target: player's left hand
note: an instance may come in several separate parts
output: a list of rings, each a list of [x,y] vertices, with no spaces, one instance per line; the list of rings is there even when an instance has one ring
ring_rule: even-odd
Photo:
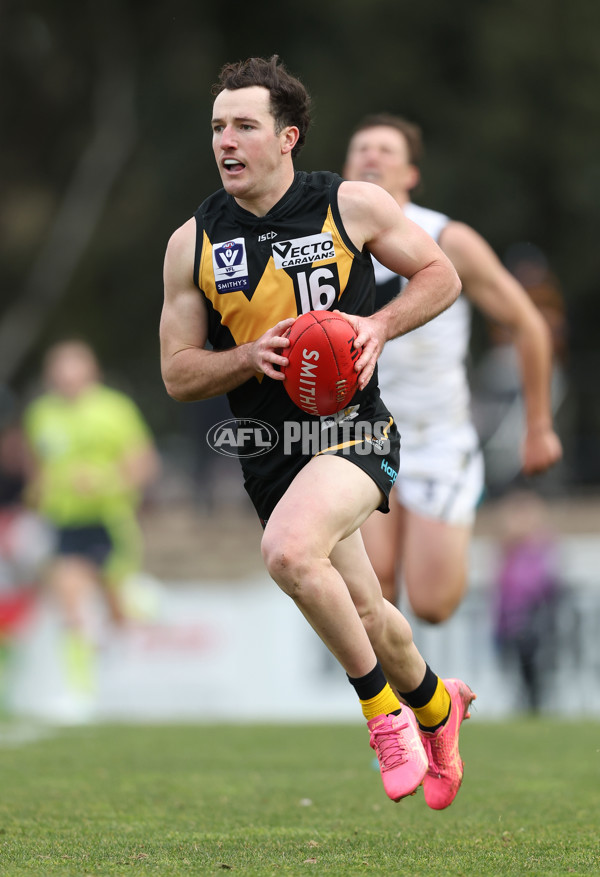
[[[525,436],[522,452],[523,472],[527,475],[532,475],[543,472],[559,461],[563,454],[562,445],[558,436],[551,427],[544,428],[528,429]]]
[[[355,369],[359,374],[358,389],[362,390],[366,387],[373,374],[378,359],[383,349],[386,339],[384,326],[371,317],[362,317],[355,315],[341,312],[336,310],[334,312],[348,321],[353,328],[356,335],[354,347],[362,351],[356,362]]]

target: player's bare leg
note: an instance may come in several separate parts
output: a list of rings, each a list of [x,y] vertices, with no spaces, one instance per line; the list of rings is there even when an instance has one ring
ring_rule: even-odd
[[[77,556],[63,556],[55,559],[46,574],[45,582],[51,593],[57,601],[60,607],[64,622],[68,627],[76,629],[84,629],[86,605],[98,584],[98,569],[85,559]]]
[[[386,793],[394,802],[413,793],[423,780],[428,768],[427,757],[419,733],[415,716],[408,706],[402,707],[387,681],[344,580],[331,561],[330,556],[336,545],[356,531],[362,522],[381,501],[380,491],[371,478],[350,462],[333,456],[320,456],[312,459],[301,471],[276,507],[266,526],[262,546],[263,557],[270,574],[283,590],[290,595],[309,622],[344,668],[358,694],[370,732],[370,744],[377,754]],[[427,668],[413,643],[409,625],[404,622],[399,660],[405,664],[403,679],[421,680]],[[379,615],[382,619],[386,610],[378,584]]]
[[[407,510],[403,557],[403,583],[411,608],[417,617],[432,624],[440,623],[448,619],[461,603],[466,590],[468,578],[468,554],[472,529],[469,525],[450,524],[439,520],[427,518]]]
[[[406,641],[402,633],[402,626],[408,624],[400,613],[390,602],[384,601],[386,608],[382,620],[377,608],[377,581],[362,542],[360,533],[356,532],[337,546],[332,553],[332,560],[346,581],[375,651],[388,679],[399,692],[404,692],[419,721],[421,735],[428,757],[428,771],[424,781],[425,798],[429,806],[435,809],[444,809],[452,803],[461,785],[463,773],[463,763],[459,753],[458,738],[462,720],[469,717],[469,708],[476,695],[460,679],[438,680],[436,694],[423,709],[416,708],[414,704],[423,702],[419,696],[427,686],[427,679],[434,679],[428,666],[422,683],[416,678],[410,688],[402,688],[406,684],[398,673],[398,669],[407,658],[401,644]]]
[[[390,602],[397,605],[399,597],[405,522],[404,510],[396,498],[396,491],[392,489],[389,500],[390,511],[386,514],[375,512],[367,518],[361,526],[362,537],[384,597]]]
[[[281,588],[293,598],[307,619],[352,678],[369,671],[377,655],[391,682],[401,691],[410,691],[419,684],[425,671],[425,663],[413,642],[410,626],[399,611],[383,598],[379,584],[365,551],[358,527],[381,502],[381,491],[366,473],[349,461],[333,456],[319,456],[310,461],[301,471],[277,506],[266,527],[262,548],[267,569]]]
[[[73,722],[85,721],[90,718],[95,697],[96,681],[96,643],[89,630],[90,602],[99,582],[97,568],[83,557],[75,556],[62,556],[55,559],[45,577],[45,584],[60,609],[62,620],[60,643],[66,691],[64,697],[53,706],[55,720]]]
[[[323,455],[314,458],[301,470],[276,507],[267,524],[262,543],[262,552],[268,571],[277,583],[296,603],[309,622],[351,677],[358,677],[371,669],[376,659],[368,637],[343,579],[331,563],[330,554],[337,543],[355,531],[381,500],[380,490],[371,479],[350,462],[334,456]]]
[[[331,553],[332,562],[344,580],[376,654],[390,683],[399,691],[410,691],[415,689],[423,679],[426,665],[414,644],[409,623],[394,605],[382,597],[379,583],[365,549],[360,531],[356,531],[336,546]]]

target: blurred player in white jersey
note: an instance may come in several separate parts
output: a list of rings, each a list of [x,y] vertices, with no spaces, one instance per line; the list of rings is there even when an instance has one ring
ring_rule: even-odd
[[[381,394],[398,423],[402,439],[400,474],[390,498],[390,515],[373,514],[362,527],[363,538],[386,598],[396,604],[401,576],[415,616],[434,624],[447,620],[460,604],[466,588],[469,544],[477,505],[483,491],[483,461],[470,411],[470,397],[465,364],[470,334],[470,303],[511,331],[519,359],[526,412],[526,426],[522,447],[522,465],[525,475],[544,471],[560,459],[563,449],[553,427],[550,399],[552,357],[550,336],[544,320],[523,288],[502,264],[486,241],[469,226],[412,203],[409,196],[420,180],[418,164],[422,152],[421,129],[401,117],[383,114],[366,117],[350,138],[344,171],[346,180],[375,182],[393,196],[409,218],[427,231],[438,243],[455,266],[463,285],[463,294],[434,320],[387,344],[378,362]],[[378,310],[402,291],[406,281],[375,261]]]

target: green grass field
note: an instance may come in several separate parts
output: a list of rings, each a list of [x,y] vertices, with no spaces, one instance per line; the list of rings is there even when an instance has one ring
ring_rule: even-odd
[[[0,875],[166,875],[219,874],[230,870],[245,875],[273,874],[556,875],[600,873],[600,723],[541,720],[489,723],[475,718],[463,727],[461,751],[467,764],[464,784],[453,806],[440,814],[427,809],[422,792],[395,805],[387,799],[372,761],[365,726],[95,726],[50,732],[36,741],[19,742],[10,726],[0,726]]]

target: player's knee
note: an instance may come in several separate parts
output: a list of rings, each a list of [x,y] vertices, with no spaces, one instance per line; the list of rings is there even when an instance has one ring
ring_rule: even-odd
[[[305,577],[306,558],[298,544],[294,539],[287,539],[281,534],[271,534],[267,531],[263,536],[261,547],[262,556],[267,570],[275,582],[287,593],[292,597],[296,596]]]
[[[444,623],[451,617],[458,608],[465,594],[467,583],[466,574],[457,575],[451,580],[443,575],[444,571],[440,569],[429,581],[423,580],[407,579],[407,593],[412,610],[418,619],[433,625]]]
[[[415,615],[419,620],[433,625],[437,625],[446,621],[451,617],[458,605],[453,602],[447,601],[433,604],[429,604],[425,603],[413,605],[412,608]]]

